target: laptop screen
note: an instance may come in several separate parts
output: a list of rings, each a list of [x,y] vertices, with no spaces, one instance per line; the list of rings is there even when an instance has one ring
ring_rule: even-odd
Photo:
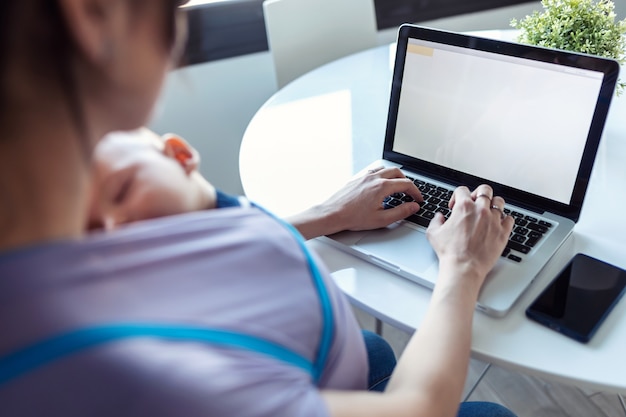
[[[553,51],[435,31],[435,37],[451,42],[429,39],[430,29],[420,28],[424,36],[399,39],[398,47],[403,55],[400,65],[401,74],[395,74],[390,116],[394,118],[392,125],[393,139],[386,139],[386,149],[420,162],[461,173],[565,205],[572,202],[580,177],[580,172],[602,89],[605,84],[605,70],[573,64]],[[600,133],[596,132],[595,142],[596,148]]]
[[[481,178],[506,185],[564,203],[569,203],[575,182],[604,73],[469,49],[410,39],[404,69],[403,84],[397,118],[394,150],[436,164],[453,168]],[[553,158],[558,154],[558,164]]]

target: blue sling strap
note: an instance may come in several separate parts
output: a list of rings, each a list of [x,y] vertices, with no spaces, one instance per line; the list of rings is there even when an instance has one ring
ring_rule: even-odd
[[[305,358],[279,345],[257,337],[230,331],[216,329],[146,324],[119,324],[81,329],[55,336],[0,358],[0,386],[19,376],[29,372],[39,367],[77,352],[106,343],[127,339],[145,338],[145,337],[180,341],[204,343],[227,347],[245,349],[261,353],[302,369],[313,377],[313,364]]]
[[[302,236],[294,226],[280,218],[256,203],[250,202],[251,206],[260,210],[275,220],[286,228],[293,236],[304,254],[314,286],[318,294],[320,301],[320,311],[322,318],[322,328],[319,345],[313,369],[314,382],[318,382],[322,374],[331,348],[334,335],[334,319],[330,297],[325,286],[322,276]],[[218,208],[235,207],[241,206],[241,202],[239,198],[216,190]]]
[[[314,381],[319,381],[332,345],[334,334],[334,319],[331,302],[321,274],[311,254],[299,232],[290,224],[282,222],[294,235],[301,249],[305,255],[313,282],[318,294],[320,301],[322,320],[322,329],[317,356],[313,370]]]

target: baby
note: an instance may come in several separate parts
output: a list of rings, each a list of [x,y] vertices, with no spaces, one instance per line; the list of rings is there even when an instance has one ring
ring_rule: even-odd
[[[245,198],[230,196],[219,191],[198,172],[200,160],[198,152],[180,137],[169,134],[162,137],[144,128],[135,131],[111,133],[98,144],[94,152],[94,181],[90,204],[88,229],[112,229],[119,225],[135,221],[200,210],[249,204]],[[396,192],[403,192],[413,196],[416,201],[423,201],[418,188],[396,168],[375,170],[350,182],[326,201],[286,220],[296,227],[306,239],[329,234],[344,230],[361,230],[382,227],[419,211],[419,203],[412,202],[384,211],[381,203],[385,197]]]
[[[97,145],[94,154],[94,186],[92,191],[89,215],[89,229],[111,229],[124,223],[198,210],[215,208],[218,194],[213,186],[198,173],[199,157],[197,151],[181,138],[173,135],[159,136],[146,128],[130,132],[117,132],[110,134]]]

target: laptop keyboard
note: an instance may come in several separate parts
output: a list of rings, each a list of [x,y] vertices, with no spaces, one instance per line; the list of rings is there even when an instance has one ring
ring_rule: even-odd
[[[553,225],[551,222],[513,210],[505,208],[503,212],[515,218],[515,225],[502,256],[516,262],[521,262],[524,255],[528,254],[538,243]],[[446,219],[450,216],[449,202],[453,193],[451,189],[406,176],[419,188],[424,200],[418,212],[404,219],[427,228],[430,222],[437,212],[442,213]],[[403,193],[397,193],[389,196],[382,202],[385,209],[397,206],[405,202],[414,201],[412,197]]]

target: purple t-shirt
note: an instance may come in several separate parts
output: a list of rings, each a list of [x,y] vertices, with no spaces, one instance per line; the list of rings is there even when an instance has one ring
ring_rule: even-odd
[[[111,233],[98,233],[78,241],[62,241],[0,254],[0,414],[4,416],[194,416],[290,416],[328,416],[328,412],[318,389],[365,389],[368,371],[366,354],[360,330],[347,302],[322,266],[317,285],[314,271],[300,242],[289,229],[257,208],[231,208],[187,214],[140,222]],[[2,382],[2,358],[35,343],[86,329],[130,324],[225,331],[274,345],[312,364],[319,358],[323,330],[332,329],[328,354],[317,383],[308,371],[280,358],[249,348],[183,338],[133,337],[111,340],[55,357],[29,368]],[[324,302],[332,313],[330,323],[323,321]]]

